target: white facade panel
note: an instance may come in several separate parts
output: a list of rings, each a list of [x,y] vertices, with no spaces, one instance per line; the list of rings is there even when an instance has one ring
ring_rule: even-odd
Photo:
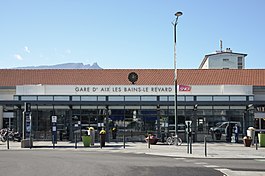
[[[88,85],[25,85],[21,86],[17,86],[16,93],[16,95],[170,95],[174,94],[174,86],[167,85],[163,86],[158,86],[154,85],[146,86],[130,85],[126,86],[122,85]]]
[[[181,92],[179,91],[178,95],[252,95],[253,93],[252,86],[246,85],[192,85],[191,87],[191,91],[187,91]]]
[[[95,85],[91,86],[85,85],[61,85],[63,86],[55,85],[26,85],[22,86],[17,86],[16,95],[90,95],[88,96],[95,95],[103,95],[101,96],[108,95],[156,95],[154,96],[163,95],[174,95],[174,86],[167,86],[169,85],[161,86],[136,86],[138,85],[128,86],[121,85],[109,86]],[[253,93],[252,86],[244,85],[190,85],[184,87],[186,88],[178,91],[178,95],[252,95]]]
[[[13,94],[0,94],[0,100],[13,100]]]
[[[3,89],[1,90],[0,88],[0,100],[13,100],[13,96],[15,95],[15,90],[11,89]]]

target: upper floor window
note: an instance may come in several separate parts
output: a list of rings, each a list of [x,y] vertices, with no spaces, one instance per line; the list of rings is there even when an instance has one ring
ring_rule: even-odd
[[[243,69],[243,57],[238,57],[238,69]]]
[[[228,58],[224,58],[223,60],[224,62],[228,62],[230,60]]]

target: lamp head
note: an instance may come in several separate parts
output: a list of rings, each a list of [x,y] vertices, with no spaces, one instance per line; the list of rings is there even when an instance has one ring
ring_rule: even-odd
[[[178,12],[174,14],[176,15],[174,16],[178,17],[183,15],[183,13],[182,12]]]

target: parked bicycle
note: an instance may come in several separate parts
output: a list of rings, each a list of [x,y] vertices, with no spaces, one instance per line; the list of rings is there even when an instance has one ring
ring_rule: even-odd
[[[7,137],[10,141],[15,141],[20,142],[21,140],[21,134],[20,136],[19,132],[16,132],[7,128],[3,129],[1,129],[0,132],[0,139],[2,142],[6,142],[7,141]]]
[[[182,144],[182,140],[179,136],[178,138],[178,135],[173,135],[166,138],[166,143],[169,145],[174,145],[172,144],[177,145],[181,145]]]

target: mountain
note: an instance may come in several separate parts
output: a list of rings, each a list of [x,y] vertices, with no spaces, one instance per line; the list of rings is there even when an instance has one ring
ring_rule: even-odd
[[[93,63],[92,65],[89,64],[85,65],[82,63],[62,63],[64,64],[50,65],[33,66],[21,67],[16,67],[16,69],[101,69],[103,68],[99,67],[97,63]]]

